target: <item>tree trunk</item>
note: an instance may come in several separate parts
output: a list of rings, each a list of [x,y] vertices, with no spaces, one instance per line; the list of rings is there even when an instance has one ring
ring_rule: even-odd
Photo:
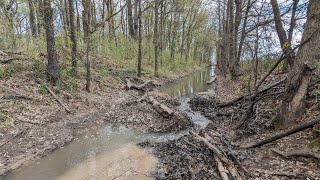
[[[38,4],[37,17],[37,22],[38,34],[40,35],[42,31],[41,27],[42,28],[44,23],[43,20],[44,16],[43,15],[43,6],[44,8],[43,0],[38,0]]]
[[[70,36],[72,44],[72,71],[73,75],[77,76],[77,56],[76,58],[77,50],[77,43],[76,34],[74,18],[74,5],[73,0],[68,0],[69,6],[69,10],[70,28]]]
[[[51,0],[44,0],[44,18],[46,34],[47,48],[47,54],[48,52],[47,59],[48,59],[47,72],[48,80],[55,85],[59,83],[60,79],[60,77],[57,62],[57,58],[55,48],[54,26],[53,23],[53,12],[51,6]]]
[[[32,34],[33,37],[37,37],[38,33],[37,31],[37,27],[35,15],[35,12],[33,0],[28,0],[29,10],[30,25]]]
[[[231,77],[233,80],[236,76],[235,56],[235,50],[234,52],[235,42],[236,41],[234,35],[235,29],[234,14],[234,0],[228,0],[228,5],[227,9],[228,15],[228,28],[227,35],[228,39],[227,48],[227,53],[230,75],[231,73]]]
[[[69,25],[68,18],[69,20],[68,15],[68,13],[66,0],[61,0],[61,9],[62,13],[63,25],[65,36],[64,35],[65,45],[63,46],[68,47],[68,38],[69,40],[68,33]]]
[[[131,0],[127,0],[127,9],[128,9],[127,13],[128,23],[129,31],[129,35],[133,38],[135,38],[135,34],[133,21],[132,2]]]
[[[142,14],[141,0],[136,0],[136,3],[139,9],[139,13],[137,14],[138,20],[138,34],[139,32],[138,41],[138,61],[137,76],[140,77],[141,77],[142,65],[142,27],[141,12]]]
[[[90,92],[91,81],[91,77],[90,60],[90,25],[91,27],[90,19],[91,21],[90,14],[90,0],[82,0],[83,8],[83,21],[85,38],[86,46],[86,91],[89,92]]]
[[[251,8],[252,5],[251,0],[248,0],[245,12],[245,15],[243,20],[242,29],[240,37],[239,44],[237,52],[237,58],[236,63],[239,64],[240,62],[241,57],[242,53],[242,50],[244,42],[246,35],[246,29],[248,18],[249,12]]]
[[[305,111],[305,102],[307,91],[313,71],[316,67],[320,57],[320,44],[319,40],[320,36],[320,1],[316,0],[310,0],[308,8],[307,20],[304,26],[304,30],[301,43],[307,40],[309,41],[301,47],[298,52],[294,65],[289,73],[287,82],[285,90],[285,95],[280,110],[280,120],[285,120],[284,124],[289,124],[302,115]]]
[[[75,2],[76,8],[77,19],[76,28],[76,29],[79,34],[81,30],[80,19],[79,11],[78,6],[78,1]]]
[[[159,15],[158,11],[159,3],[160,2],[156,1],[154,7],[155,18],[154,29],[154,53],[155,53],[154,57],[154,61],[155,71],[154,73],[155,77],[158,77],[158,53],[159,55],[158,50],[159,42],[158,27]]]
[[[290,45],[291,43],[289,42],[282,24],[281,16],[277,0],[271,0],[271,3],[273,11],[275,23],[275,25],[277,33],[280,43],[282,49],[284,53],[287,53],[292,51],[292,49]],[[292,52],[291,54],[285,61],[284,69],[287,69],[287,67],[286,63],[288,63],[291,68],[293,65],[294,56]]]

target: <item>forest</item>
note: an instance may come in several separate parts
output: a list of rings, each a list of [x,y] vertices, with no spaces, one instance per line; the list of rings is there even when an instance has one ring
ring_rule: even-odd
[[[320,77],[320,1],[315,0],[102,0],[0,0],[0,179],[16,180],[21,179],[178,179],[320,179],[320,174]]]

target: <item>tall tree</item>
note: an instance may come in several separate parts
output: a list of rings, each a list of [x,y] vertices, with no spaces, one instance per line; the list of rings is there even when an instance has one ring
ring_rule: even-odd
[[[136,0],[136,4],[137,4],[139,10],[138,11],[137,17],[138,19],[138,59],[137,76],[140,77],[141,77],[142,71],[142,22],[141,17],[142,13],[141,0]]]
[[[157,1],[155,1],[154,10],[155,19],[154,28],[154,54],[155,52],[154,59],[154,66],[155,66],[154,70],[154,74],[157,78],[158,74],[158,57],[159,39],[158,30],[159,14],[159,10],[158,12],[159,6],[159,2]]]
[[[131,0],[127,0],[127,16],[128,22],[129,34],[133,39],[135,36],[134,28],[133,19],[133,13],[132,9],[133,9],[132,5],[132,1]]]
[[[74,5],[73,0],[68,0],[69,5],[69,9],[70,31],[70,36],[72,44],[72,72],[76,77],[77,75],[77,46],[76,31],[75,26],[74,9]]]
[[[48,80],[55,85],[59,83],[60,81],[60,76],[58,68],[57,58],[56,54],[55,45],[54,26],[53,21],[53,10],[51,7],[51,0],[44,0],[44,18],[46,34],[47,50],[48,55],[47,56],[48,61],[47,68],[47,72]]]
[[[90,30],[91,24],[90,20],[91,22],[90,14],[91,16],[90,9],[90,4],[91,6],[90,0],[82,0],[83,8],[83,18],[84,34],[86,46],[86,91],[89,92],[90,92],[91,82],[91,77],[90,58],[90,43],[91,39],[90,37],[91,35]]]

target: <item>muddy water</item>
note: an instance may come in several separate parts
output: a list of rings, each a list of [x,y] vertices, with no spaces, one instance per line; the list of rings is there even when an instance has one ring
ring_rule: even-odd
[[[4,178],[10,180],[49,180],[53,179],[66,180],[81,180],[136,179],[153,179],[150,174],[155,168],[158,161],[148,150],[139,148],[136,144],[145,141],[163,141],[172,140],[184,135],[187,131],[181,132],[178,134],[171,133],[165,134],[147,134],[117,125],[109,125],[99,130],[89,133],[73,141],[65,147],[25,167],[13,171]],[[206,83],[214,73],[213,69],[209,69],[194,74],[176,83],[162,88],[161,91],[180,98],[181,105],[177,108],[187,113],[198,129],[206,127],[209,121],[200,114],[191,110],[187,102],[192,94],[209,90],[211,88]]]
[[[180,110],[184,112],[189,116],[196,127],[201,129],[206,127],[210,121],[206,118],[200,113],[192,111],[188,103],[191,97],[192,96],[197,93],[203,92],[207,92],[210,94],[214,94],[214,86],[212,85],[208,85],[206,82],[215,76],[215,68],[214,66],[210,66],[209,68],[193,74],[179,81],[179,83],[169,85],[160,89],[161,91],[171,95],[174,96],[179,97],[179,100],[181,104],[178,108]]]

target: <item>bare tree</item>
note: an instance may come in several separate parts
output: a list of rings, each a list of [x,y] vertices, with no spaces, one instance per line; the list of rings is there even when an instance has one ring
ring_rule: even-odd
[[[137,76],[140,77],[141,77],[142,69],[142,24],[141,15],[142,13],[141,0],[136,0],[136,4],[138,4],[139,11],[137,16],[138,18],[138,46],[139,44],[138,51],[138,59]]]
[[[72,44],[72,72],[76,77],[78,73],[77,72],[77,46],[76,31],[75,26],[74,9],[74,5],[73,0],[68,0],[69,6],[69,10],[70,28],[70,36]]]
[[[47,72],[48,80],[55,85],[59,83],[60,81],[60,76],[58,68],[57,58],[56,54],[55,45],[54,28],[53,21],[53,12],[51,6],[51,0],[44,0],[44,18],[46,34],[47,48],[47,53],[48,53],[47,57],[48,61],[47,68]]]

